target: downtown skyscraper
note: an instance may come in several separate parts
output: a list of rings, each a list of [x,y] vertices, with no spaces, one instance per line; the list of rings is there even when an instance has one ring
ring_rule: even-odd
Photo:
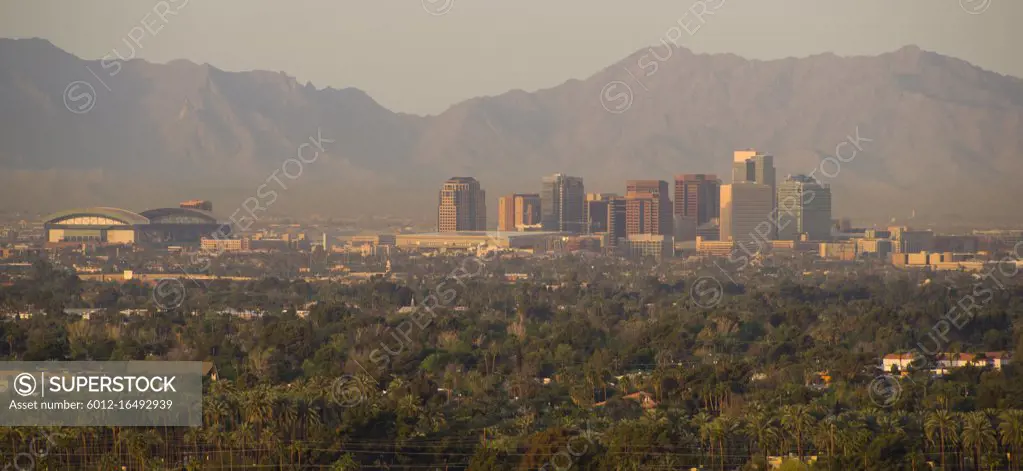
[[[702,226],[707,230],[711,224],[716,225],[720,214],[720,190],[721,182],[715,174],[685,174],[675,176],[674,208],[673,213],[676,240],[694,240],[698,234],[698,230]]]
[[[715,174],[687,174],[675,176],[675,185],[674,216],[693,220],[697,226],[707,223],[720,216],[720,188],[721,182]]]
[[[768,240],[777,240],[777,223],[774,212],[776,207],[776,171],[773,161],[774,157],[751,149],[734,151],[732,175],[732,184],[729,189],[729,197],[733,199],[728,202],[729,210],[729,237],[737,241],[748,238],[744,221],[748,218],[757,219],[756,224],[763,220],[769,225],[768,234],[759,236]],[[725,187],[721,188],[721,240],[730,240],[726,238]],[[752,185],[764,185],[767,190],[756,188]],[[766,194],[767,202],[759,200]]]
[[[645,234],[662,235],[673,235],[672,210],[668,182],[660,180],[628,180],[626,194],[626,229],[627,235]]]
[[[721,186],[721,197],[720,240],[746,245],[753,243],[759,245],[765,240],[774,240],[775,226],[772,217],[774,195],[770,186],[753,182],[744,181]]]
[[[453,177],[445,182],[439,194],[438,215],[438,232],[475,231],[485,231],[487,223],[485,192],[475,178],[469,177]]]
[[[757,183],[767,185],[771,187],[773,192],[776,188],[776,170],[774,166],[773,156],[760,153],[753,149],[734,151],[732,175],[732,183],[747,182]]]
[[[524,231],[540,225],[541,210],[540,195],[536,194],[514,194],[500,197],[498,205],[498,231]]]
[[[828,240],[831,235],[832,219],[832,207],[831,190],[828,185],[822,184],[810,176],[802,175],[790,176],[778,186],[777,194],[778,216],[778,240],[799,240],[802,234],[806,234],[807,238],[814,241]]]
[[[554,231],[574,233],[586,233],[585,198],[585,190],[582,178],[569,176],[558,173],[543,178],[540,196],[541,218],[543,229],[547,231]]]

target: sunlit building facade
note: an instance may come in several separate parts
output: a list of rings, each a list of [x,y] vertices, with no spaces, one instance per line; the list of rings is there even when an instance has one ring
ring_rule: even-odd
[[[485,191],[480,187],[480,183],[473,177],[454,177],[445,182],[439,194],[438,221],[438,232],[475,231],[485,231],[487,222]]]

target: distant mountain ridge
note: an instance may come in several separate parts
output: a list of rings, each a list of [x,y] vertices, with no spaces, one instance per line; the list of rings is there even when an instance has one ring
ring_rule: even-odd
[[[780,175],[811,172],[857,129],[865,140],[862,153],[832,169],[830,162],[815,172],[834,187],[836,213],[880,220],[917,211],[917,218],[993,218],[1010,222],[1017,212],[1007,203],[1023,196],[1017,179],[1023,172],[1023,81],[980,69],[963,61],[911,47],[869,58],[828,55],[755,62],[732,55],[702,55],[678,48],[651,73],[650,58],[667,56],[662,49],[642,50],[584,80],[571,80],[550,89],[466,100],[435,116],[422,117],[388,111],[359,89],[318,89],[281,73],[258,71],[234,73],[181,60],[162,65],[132,59],[111,77],[98,61],[84,61],[40,39],[0,41],[0,196],[9,206],[45,210],[96,203],[140,209],[195,196],[214,200],[219,212],[231,212],[318,131],[335,142],[281,195],[273,211],[342,216],[389,213],[430,217],[441,181],[453,175],[475,175],[488,191],[490,213],[496,213],[496,197],[505,192],[538,190],[540,175],[559,171],[584,177],[589,191],[624,191],[625,178],[670,178],[679,173],[718,173],[727,181],[732,150],[752,147],[775,154]],[[94,106],[83,114],[71,113],[65,105],[69,83],[87,82],[95,89]],[[631,106],[607,99],[631,89]]]

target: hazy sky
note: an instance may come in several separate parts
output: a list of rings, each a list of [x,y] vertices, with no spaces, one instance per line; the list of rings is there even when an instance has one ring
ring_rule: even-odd
[[[151,11],[169,9],[155,0],[0,0],[0,37],[41,37],[78,56],[95,60],[117,48],[126,56],[125,38],[144,20],[157,34],[145,33],[136,56],[158,63],[183,58],[233,71],[261,69],[285,72],[319,87],[359,87],[391,110],[432,115],[463,99],[518,89],[533,90],[557,85],[571,78],[584,78],[634,52],[658,41],[695,2],[687,0],[167,0],[176,16],[166,15],[166,23]],[[1023,0],[705,0],[714,5],[725,2],[685,43],[696,52],[732,52],[749,58],[766,59],[831,52],[843,55],[879,54],[910,44],[968,61],[995,72],[1023,77],[1023,55],[1017,51],[1023,40]]]

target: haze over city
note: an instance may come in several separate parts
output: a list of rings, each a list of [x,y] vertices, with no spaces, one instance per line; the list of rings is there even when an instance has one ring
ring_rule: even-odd
[[[1016,205],[1023,197],[1023,57],[1012,49],[1023,42],[1023,2],[1004,0],[757,0],[540,1],[170,0],[0,1],[0,468],[118,470],[270,469],[523,471],[528,470],[863,470],[1019,470],[1023,445],[1023,369],[1013,358],[1023,343],[1023,221]]]
[[[1007,131],[1019,116],[1019,81],[974,70],[964,76],[957,61],[935,62],[930,50],[1000,74],[1020,75],[1023,64],[1007,47],[1020,34],[1011,21],[1023,6],[1006,2],[871,2],[829,6],[803,1],[679,5],[655,1],[635,11],[610,2],[499,5],[459,2],[428,2],[407,7],[359,2],[319,2],[307,8],[224,2],[213,5],[179,1],[147,6],[130,2],[70,5],[49,2],[11,3],[0,23],[3,37],[39,37],[89,62],[77,64],[65,57],[7,43],[15,87],[20,108],[6,108],[24,128],[8,127],[0,154],[5,171],[3,197],[23,196],[25,210],[48,212],[63,206],[51,195],[57,188],[88,204],[123,204],[129,198],[153,207],[161,201],[194,197],[241,201],[313,128],[343,142],[321,161],[322,168],[278,202],[276,211],[337,217],[370,211],[421,220],[432,211],[418,196],[435,185],[424,181],[475,173],[497,195],[537,181],[541,174],[562,171],[584,175],[596,191],[621,191],[619,177],[646,178],[701,171],[724,173],[731,150],[752,147],[776,153],[782,175],[808,172],[858,125],[879,138],[872,156],[834,183],[836,194],[867,194],[837,202],[844,213],[874,225],[915,212],[930,225],[966,216],[1004,221],[1013,211],[988,204],[978,215],[978,201],[953,198],[932,188],[967,181],[976,193],[1009,183],[1021,142]],[[123,108],[101,120],[56,116],[65,87],[82,80],[97,89],[96,115]],[[637,106],[622,116],[600,112],[602,86],[625,79],[636,91]],[[267,82],[269,76],[209,73],[217,71],[277,70],[297,78],[297,84]],[[371,208],[350,203],[362,190],[379,193]],[[121,73],[120,62],[134,58],[170,66],[134,64]],[[54,15],[75,19],[72,29],[46,21]],[[343,92],[292,88],[306,81]],[[737,55],[753,60],[743,65],[733,56],[692,56],[688,52]],[[950,81],[934,92],[911,88]],[[799,75],[804,68],[830,71],[828,75]],[[132,139],[102,139],[114,129]],[[894,196],[906,189],[920,196],[911,200]],[[932,118],[911,123],[904,116],[921,114]],[[109,190],[109,186],[135,186],[128,193]],[[426,119],[387,112],[438,115]],[[160,85],[172,74],[186,79]],[[963,95],[973,85],[987,91]],[[957,168],[961,159],[979,164]],[[760,65],[761,74],[742,73]],[[539,91],[525,97],[518,89]]]

